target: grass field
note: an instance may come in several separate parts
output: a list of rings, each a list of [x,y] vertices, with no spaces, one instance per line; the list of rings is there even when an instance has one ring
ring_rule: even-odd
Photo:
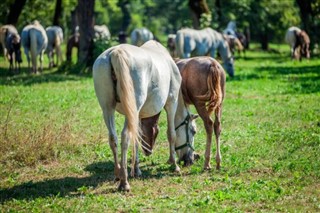
[[[117,184],[113,182],[113,157],[107,141],[107,131],[102,119],[102,114],[95,96],[91,75],[73,75],[46,69],[42,75],[28,75],[25,67],[21,74],[13,76],[7,73],[8,64],[0,57],[0,212],[320,212],[320,57],[300,62],[290,60],[287,46],[272,45],[275,51],[261,52],[255,46],[247,53],[246,58],[236,58],[236,78],[232,79],[227,78],[226,97],[223,110],[221,142],[222,170],[203,171],[205,140],[205,133],[201,120],[197,120],[198,131],[196,135],[195,148],[202,158],[190,167],[182,168],[181,174],[174,174],[170,166],[166,164],[169,155],[166,128],[165,112],[160,117],[160,131],[154,153],[149,157],[141,156],[141,168],[143,176],[137,179],[129,179],[132,190],[128,193],[116,192]],[[124,119],[117,114],[117,130],[119,136]],[[214,157],[210,163],[215,166]]]

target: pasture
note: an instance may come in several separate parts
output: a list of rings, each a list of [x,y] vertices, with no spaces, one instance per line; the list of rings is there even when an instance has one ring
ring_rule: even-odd
[[[180,175],[173,173],[173,168],[166,164],[169,156],[169,146],[166,136],[166,120],[164,111],[160,118],[160,130],[154,152],[150,157],[140,156],[141,178],[134,179],[130,178],[131,191],[127,193],[117,192],[117,185],[113,181],[113,157],[107,140],[108,136],[100,108],[94,93],[92,75],[74,75],[47,69],[49,63],[45,55],[44,73],[37,75],[28,75],[25,68],[20,75],[12,76],[7,73],[8,63],[0,59],[0,212],[168,212],[261,212],[320,212],[320,57],[298,62],[290,59],[288,46],[272,45],[278,51],[260,52],[253,44],[252,50],[247,52],[247,58],[237,58],[235,62],[235,76],[232,80],[227,76],[226,91],[222,116],[221,150],[222,160],[221,170],[203,171],[205,143],[205,132],[201,119],[197,120],[198,131],[195,137],[195,149],[202,157],[191,167],[182,167]],[[116,113],[117,131],[120,136],[123,119],[120,115]],[[212,157],[211,164],[215,169],[215,161]],[[26,67],[25,57],[22,67]]]

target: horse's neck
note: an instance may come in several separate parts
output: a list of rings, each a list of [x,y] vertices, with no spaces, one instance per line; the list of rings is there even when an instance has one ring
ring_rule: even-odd
[[[218,42],[220,42],[218,46],[218,51],[221,57],[223,62],[224,62],[228,61],[231,56],[232,56],[229,48],[226,44],[223,43],[225,42],[223,38]]]

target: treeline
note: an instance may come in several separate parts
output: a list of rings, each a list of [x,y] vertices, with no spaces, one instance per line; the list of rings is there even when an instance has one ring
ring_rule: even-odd
[[[262,49],[268,49],[268,42],[284,42],[284,35],[287,28],[294,25],[306,30],[310,36],[312,48],[317,43],[319,43],[320,35],[319,31],[320,27],[320,0],[214,0],[210,1],[202,0],[89,0],[59,0],[53,1],[31,0],[3,0],[0,4],[0,24],[14,24],[20,32],[25,25],[36,19],[40,21],[43,26],[59,25],[63,28],[65,35],[69,35],[73,32],[75,23],[75,12],[80,5],[93,4],[93,23],[98,25],[105,24],[109,27],[112,36],[117,36],[120,31],[122,31],[129,35],[134,28],[144,26],[150,29],[160,40],[164,39],[167,34],[174,33],[179,29],[183,27],[203,28],[209,26],[219,31],[223,30],[231,20],[235,20],[237,24],[237,29],[241,31],[248,29],[251,35],[251,40],[261,43]],[[87,13],[87,8],[84,9],[80,8],[80,12]],[[88,14],[79,14],[84,18]]]

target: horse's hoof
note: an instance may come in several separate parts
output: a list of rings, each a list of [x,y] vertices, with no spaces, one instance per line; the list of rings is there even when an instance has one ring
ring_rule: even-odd
[[[206,171],[211,170],[211,165],[209,164],[210,165],[205,165],[204,168],[204,170],[208,170]]]
[[[120,183],[118,188],[118,192],[119,191],[129,192],[130,190],[130,186],[128,182],[124,182],[126,183]]]
[[[180,173],[181,171],[180,167],[178,166],[176,166],[174,172],[176,173]]]
[[[169,158],[167,162],[167,164],[173,165],[175,162],[175,161],[176,160],[172,159]]]
[[[221,166],[220,168],[220,164],[217,164],[216,169],[219,170],[220,170]]]

